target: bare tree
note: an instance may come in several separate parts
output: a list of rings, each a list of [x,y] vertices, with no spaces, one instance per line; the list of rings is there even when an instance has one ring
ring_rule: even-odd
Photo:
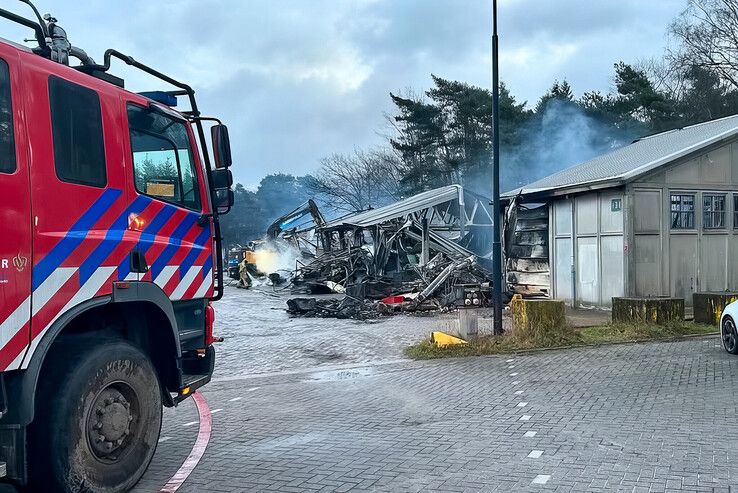
[[[716,72],[725,81],[738,89],[738,0],[689,0],[688,7],[675,21],[670,28],[671,33],[679,43],[679,47],[669,53],[671,63],[683,66],[685,62]]]
[[[365,151],[356,149],[352,154],[334,154],[321,160],[321,167],[311,181],[309,185],[313,192],[320,196],[333,208],[338,211],[349,212],[359,211],[384,205],[398,198],[398,184],[400,176],[399,170],[400,166],[399,160],[391,152],[383,150]]]

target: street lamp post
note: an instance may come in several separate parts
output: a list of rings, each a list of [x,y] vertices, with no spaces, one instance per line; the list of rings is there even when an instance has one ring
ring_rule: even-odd
[[[498,55],[497,10],[497,0],[493,0],[492,74],[493,94],[493,202],[493,280],[494,334],[499,335],[503,334],[502,321],[502,305],[504,284],[502,272],[501,232],[500,181],[499,123],[499,78]]]

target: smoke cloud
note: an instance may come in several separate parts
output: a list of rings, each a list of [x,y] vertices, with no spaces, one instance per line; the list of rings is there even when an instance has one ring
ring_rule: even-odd
[[[636,135],[623,131],[612,125],[590,116],[579,106],[573,102],[554,99],[548,102],[543,110],[524,126],[518,135],[520,144],[501,149],[501,190],[506,191],[520,187],[557,172],[628,144],[633,141]]]
[[[298,260],[302,258],[301,251],[289,243],[282,241],[268,241],[267,239],[263,248],[257,249],[254,253],[254,257],[257,269],[265,274],[269,274],[281,271],[291,271],[295,270]]]

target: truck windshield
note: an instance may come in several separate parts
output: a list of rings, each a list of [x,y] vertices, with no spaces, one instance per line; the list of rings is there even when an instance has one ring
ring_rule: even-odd
[[[128,115],[134,169],[135,185],[138,192],[197,211],[201,210],[200,195],[192,150],[185,122],[173,118],[161,112],[129,104]]]

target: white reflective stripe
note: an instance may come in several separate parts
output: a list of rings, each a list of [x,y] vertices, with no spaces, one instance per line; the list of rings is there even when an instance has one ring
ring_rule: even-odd
[[[193,297],[193,299],[197,299],[204,298],[207,292],[213,284],[212,271],[209,271],[203,280],[200,286],[197,291]]]
[[[30,315],[30,295],[0,324],[0,347],[4,347],[17,332],[29,321]]]
[[[78,269],[74,267],[57,268],[41,285],[36,288],[31,297],[27,298],[15,312],[0,326],[0,343],[3,348],[9,341],[30,320],[29,313],[32,309],[31,317],[36,315],[42,309],[43,309],[64,284],[70,279]],[[5,370],[17,369],[26,353],[25,347],[8,366]]]
[[[134,281],[138,280],[138,273],[135,272],[131,272],[126,276],[124,280],[127,281]]]
[[[100,289],[111,276],[117,268],[111,266],[99,267],[87,281],[74,295],[33,340],[29,349],[23,361],[22,368],[26,368],[30,362],[32,354],[48,329],[59,317],[75,306],[89,299],[93,298]]]
[[[173,300],[180,300],[190,286],[191,286],[197,275],[201,271],[202,267],[200,266],[192,266],[187,272],[174,291],[170,297]]]
[[[24,347],[21,351],[11,363],[6,367],[4,371],[14,370],[20,368],[24,357],[27,351],[27,347]]]
[[[163,289],[173,276],[176,272],[179,266],[166,265],[154,281],[154,283]]]
[[[35,316],[73,275],[78,269],[74,267],[57,268],[43,283],[34,290],[32,297],[33,316]]]

